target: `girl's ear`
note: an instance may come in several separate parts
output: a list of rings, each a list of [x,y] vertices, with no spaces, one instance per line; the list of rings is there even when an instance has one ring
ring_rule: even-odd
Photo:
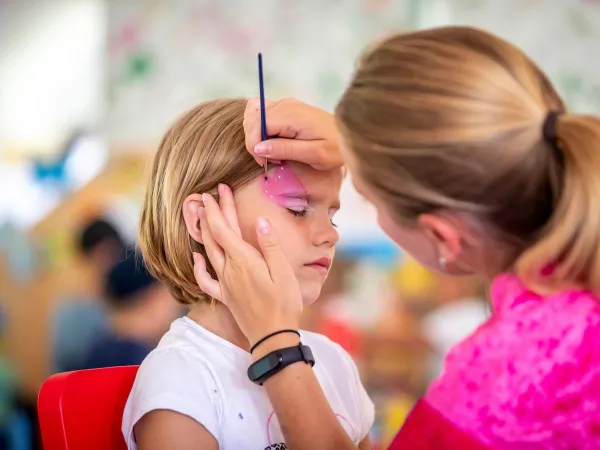
[[[200,194],[190,194],[184,201],[182,209],[184,219],[187,231],[194,241],[198,242],[199,244],[203,244],[200,220],[198,212],[199,208],[203,206],[202,198]]]

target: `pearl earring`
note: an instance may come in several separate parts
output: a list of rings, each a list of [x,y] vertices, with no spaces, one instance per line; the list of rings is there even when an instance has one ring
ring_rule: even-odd
[[[444,257],[440,257],[439,260],[439,266],[442,271],[445,271],[446,269],[446,259]]]

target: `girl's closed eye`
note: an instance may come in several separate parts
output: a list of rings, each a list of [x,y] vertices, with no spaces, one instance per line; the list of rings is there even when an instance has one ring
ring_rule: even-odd
[[[309,212],[308,208],[286,208],[287,211],[295,217],[305,217],[308,213]]]
[[[301,198],[295,197],[288,197],[282,196],[278,199],[278,203],[283,207],[291,214],[295,217],[305,217],[309,212],[310,208],[308,199]]]
[[[286,208],[287,211],[295,217],[305,217],[307,216],[309,212],[309,208],[304,207],[306,208]],[[335,213],[336,212],[334,212],[330,214],[330,221],[332,225],[332,226],[337,228],[338,225],[333,221],[333,217]]]

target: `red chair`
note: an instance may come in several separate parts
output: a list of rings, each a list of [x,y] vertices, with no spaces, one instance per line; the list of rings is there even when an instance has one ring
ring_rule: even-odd
[[[138,366],[127,366],[70,372],[54,375],[47,379],[41,389],[38,400],[38,412],[44,450],[126,450],[126,445],[121,432],[122,416],[127,398],[134,382]]]

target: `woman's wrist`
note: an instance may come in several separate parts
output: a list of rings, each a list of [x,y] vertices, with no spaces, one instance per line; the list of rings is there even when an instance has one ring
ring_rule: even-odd
[[[300,342],[300,337],[293,333],[283,333],[274,336],[266,340],[256,347],[252,354],[254,360],[256,361],[267,355],[272,352],[283,348],[297,346]]]

